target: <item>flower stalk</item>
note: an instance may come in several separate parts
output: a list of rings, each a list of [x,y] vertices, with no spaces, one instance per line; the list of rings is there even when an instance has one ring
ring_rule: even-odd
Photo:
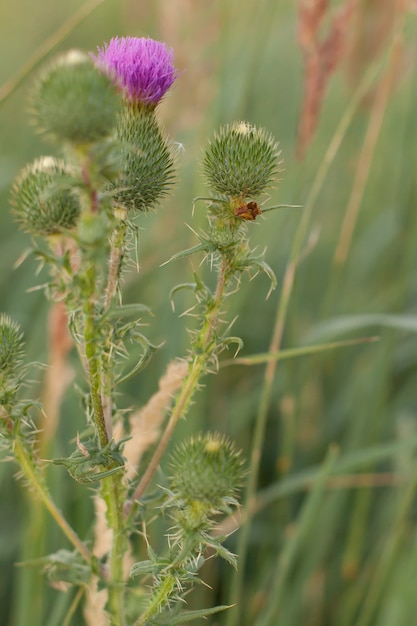
[[[170,597],[176,588],[176,577],[168,572],[160,582],[157,589],[155,591],[151,601],[147,608],[139,618],[134,622],[134,626],[141,626],[146,623],[147,620],[159,611],[160,606],[166,602],[166,599]]]
[[[91,397],[92,411],[92,418],[96,428],[101,447],[105,448],[109,442],[109,438],[105,421],[102,401],[101,388],[101,383],[100,358],[97,347],[97,343],[96,330],[97,320],[95,312],[95,302],[91,299],[86,299],[84,306],[84,336],[85,352],[88,368],[89,385]],[[94,284],[95,274],[94,267],[91,266],[88,273],[91,284]]]
[[[108,577],[108,607],[114,626],[125,626],[125,585],[123,575],[123,562],[127,544],[122,510],[121,484],[119,478],[115,475],[103,479],[102,484],[101,494],[107,506],[107,518],[109,526],[112,530],[112,544],[109,556]]]
[[[112,386],[104,372],[104,360],[110,351],[111,334],[101,332],[100,328],[103,317],[111,305],[114,295],[117,291],[120,272],[119,272],[127,223],[120,219],[114,229],[111,239],[111,247],[107,272],[107,283],[104,297],[100,297],[101,277],[98,272],[96,258],[89,259],[90,251],[88,245],[84,253],[86,260],[84,307],[84,345],[88,374],[93,420],[101,448],[106,450],[111,442],[113,428],[111,411],[112,407]],[[101,494],[107,508],[107,521],[113,537],[109,554],[107,584],[108,588],[108,608],[113,626],[125,626],[125,587],[123,577],[123,561],[126,550],[126,540],[121,493],[123,489],[119,476],[112,474],[102,479]],[[89,186],[90,215],[94,218],[98,209],[97,200],[98,194],[91,181],[91,177],[87,175]],[[115,461],[105,467],[110,471],[118,466]]]
[[[115,214],[117,221],[111,240],[111,247],[108,266],[108,275],[104,301],[104,309],[108,310],[112,303],[117,293],[119,282],[125,244],[125,239],[127,231],[127,211],[122,207],[115,208]]]
[[[107,521],[112,531],[113,539],[109,555],[108,578],[108,602],[109,610],[114,626],[124,626],[124,597],[123,560],[126,549],[126,537],[124,531],[124,526],[120,479],[115,474],[102,478],[101,495],[107,506]],[[95,311],[95,301],[93,297],[86,298],[84,310],[84,332],[85,352],[87,360],[93,419],[97,432],[101,448],[107,448],[111,440],[111,421],[107,427],[104,412],[102,398],[107,397],[102,385],[103,378],[100,353],[97,348],[97,336],[96,332],[98,321]],[[91,267],[88,275],[90,279],[90,286],[94,291],[95,279],[95,273]],[[108,466],[109,471],[117,466],[114,462]]]
[[[129,511],[133,502],[142,498],[151,480],[170,441],[179,419],[185,415],[189,407],[202,375],[206,370],[208,365],[212,358],[217,346],[213,340],[226,291],[228,263],[227,259],[223,258],[218,275],[216,290],[210,312],[205,318],[199,334],[196,341],[199,351],[190,363],[188,372],[177,398],[167,424],[146,470],[132,496],[125,506],[125,511]]]

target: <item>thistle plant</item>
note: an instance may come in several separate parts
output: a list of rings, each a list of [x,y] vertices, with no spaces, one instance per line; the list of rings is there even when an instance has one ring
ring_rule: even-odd
[[[275,276],[263,258],[250,249],[248,225],[263,212],[259,203],[263,193],[276,183],[280,171],[279,148],[270,133],[241,121],[222,127],[208,144],[201,164],[211,196],[197,199],[207,212],[207,228],[197,233],[198,240],[192,248],[176,253],[171,261],[193,255],[201,255],[216,276],[215,289],[210,288],[196,271],[191,279],[172,288],[172,298],[181,289],[192,290],[198,324],[191,330],[189,351],[178,358],[182,373],[175,384],[172,406],[164,400],[162,411],[170,413],[146,466],[131,474],[135,445],[140,446],[133,411],[129,420],[123,419],[118,397],[121,383],[141,372],[156,349],[141,331],[141,319],[150,304],[123,305],[121,285],[133,237],[145,212],[157,209],[174,184],[174,161],[171,143],[160,125],[156,107],[179,76],[173,64],[173,51],[158,41],[128,37],[113,39],[92,55],[72,51],[54,61],[42,72],[33,91],[31,104],[36,127],[61,155],[39,157],[18,175],[11,191],[12,210],[20,227],[33,238],[32,255],[49,271],[45,293],[52,302],[64,302],[69,326],[84,372],[86,427],[82,434],[73,433],[76,443],[70,456],[51,460],[53,464],[65,467],[72,478],[94,490],[95,501],[104,503],[112,541],[103,557],[75,533],[51,499],[45,476],[46,461],[40,456],[36,420],[40,407],[37,401],[25,398],[24,380],[29,366],[23,362],[23,338],[17,325],[6,316],[0,316],[0,365],[1,429],[3,445],[20,465],[22,475],[66,535],[75,551],[62,550],[41,560],[50,580],[86,589],[95,579],[106,592],[105,613],[111,626],[179,623],[216,612],[226,607],[209,607],[195,612],[184,609],[184,597],[199,578],[204,560],[213,552],[236,567],[236,557],[222,544],[226,538],[213,531],[218,521],[236,510],[245,462],[224,434],[198,434],[181,444],[167,461],[164,456],[179,418],[184,418],[204,376],[217,370],[219,354],[233,343],[239,348],[242,340],[229,334],[227,301],[237,289],[244,288],[243,276],[265,271],[274,287]],[[139,534],[154,511],[163,513],[167,526],[166,548],[160,555],[146,540],[147,559],[136,561],[129,538]],[[135,366],[129,370],[126,365],[132,342],[141,350]],[[158,487],[154,478],[160,464],[165,478]]]

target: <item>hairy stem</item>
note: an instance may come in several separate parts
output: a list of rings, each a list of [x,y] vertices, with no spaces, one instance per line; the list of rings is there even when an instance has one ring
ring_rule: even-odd
[[[227,283],[228,261],[224,258],[219,270],[216,290],[208,313],[205,318],[196,342],[198,352],[190,364],[188,372],[173,408],[170,418],[148,466],[134,493],[125,506],[125,511],[129,511],[134,500],[139,500],[145,492],[153,476],[166,449],[177,424],[180,418],[186,414],[198,385],[201,376],[204,372],[213,354],[215,347],[212,343],[223,301]]]
[[[108,582],[108,604],[109,610],[112,620],[111,622],[112,626],[125,626],[125,619],[123,565],[124,555],[127,549],[124,525],[122,503],[120,478],[113,475],[103,480],[102,483],[101,495],[106,503],[107,507],[107,519],[113,533],[111,549],[109,559]]]
[[[84,323],[84,347],[87,365],[92,411],[92,418],[95,425],[101,448],[105,448],[110,442],[112,437],[111,408],[112,406],[111,385],[104,374],[103,361],[106,345],[112,337],[103,337],[100,325],[103,313],[107,311],[117,290],[120,262],[122,255],[125,230],[125,226],[115,230],[108,266],[107,283],[104,299],[101,295],[99,277],[95,259],[86,259],[84,307],[83,305]],[[112,626],[125,626],[125,619],[123,567],[123,561],[126,550],[126,542],[121,491],[122,486],[120,477],[112,475],[102,480],[101,495],[106,504],[108,524],[114,534],[109,556],[107,584],[108,592],[108,605]],[[89,208],[92,215],[100,210],[98,193],[90,177],[88,160],[82,173],[88,189]]]
[[[134,624],[134,626],[140,626],[146,622],[151,616],[158,612],[159,608],[165,604],[170,597],[175,588],[175,578],[172,574],[168,574],[160,583],[156,589],[147,608]]]
[[[111,306],[116,295],[119,285],[120,274],[124,251],[124,245],[127,228],[126,218],[128,212],[122,208],[116,208],[115,213],[119,220],[112,237],[110,254],[108,264],[108,268],[107,281],[104,298],[104,311],[108,311]],[[113,432],[112,413],[112,399],[111,395],[112,385],[112,377],[108,367],[107,371],[103,371],[101,376],[102,392],[101,397],[103,413],[107,434],[110,440]]]
[[[107,506],[107,517],[109,525],[113,532],[113,538],[109,561],[108,591],[109,609],[113,626],[124,626],[124,594],[123,571],[123,558],[126,550],[123,523],[123,510],[120,492],[120,477],[110,476],[102,480],[101,494]],[[99,341],[97,337],[98,320],[95,303],[96,275],[95,268],[92,264],[87,272],[90,296],[86,298],[84,306],[84,330],[85,352],[87,360],[93,419],[102,449],[109,444],[110,438],[106,426],[102,399],[103,395],[101,363],[101,355],[99,351]]]
[[[101,379],[100,356],[98,352],[97,331],[97,327],[96,302],[93,296],[95,288],[96,275],[95,266],[91,263],[87,273],[89,295],[86,297],[84,305],[84,338],[85,352],[88,368],[88,373],[93,416],[93,421],[96,427],[101,447],[104,448],[109,442],[104,416],[101,394]]]
[[[113,234],[111,242],[111,248],[108,267],[108,275],[105,295],[104,306],[106,310],[109,308],[117,292],[119,283],[120,273],[124,250],[124,244],[126,235],[127,227],[126,219],[127,213],[125,209],[121,208],[115,211],[119,221]]]

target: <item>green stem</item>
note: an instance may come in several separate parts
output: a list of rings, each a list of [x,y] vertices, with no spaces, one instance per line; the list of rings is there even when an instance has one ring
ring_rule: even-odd
[[[31,487],[61,529],[64,534],[75,548],[84,558],[89,563],[91,563],[92,557],[88,549],[68,523],[56,506],[42,480],[28,451],[19,437],[14,440],[14,454],[25,476]]]
[[[87,364],[93,421],[95,425],[101,448],[105,448],[110,443],[112,436],[111,411],[111,385],[104,374],[102,361],[105,348],[111,337],[103,338],[99,327],[102,315],[108,308],[117,290],[119,271],[126,226],[121,220],[120,225],[114,232],[108,268],[107,283],[104,299],[101,295],[96,262],[86,254],[85,263],[85,288],[83,312],[84,316],[84,347]],[[127,544],[125,532],[121,490],[122,486],[120,477],[112,475],[102,480],[101,495],[106,504],[108,525],[113,534],[109,558],[107,583],[109,612],[112,626],[125,626],[125,608],[124,603],[125,585],[123,577],[123,562]],[[99,196],[92,180],[90,169],[91,164],[88,159],[82,172],[89,194],[89,211],[93,215],[99,211]],[[102,304],[101,311],[96,310],[98,301]],[[105,406],[108,414],[106,422]]]
[[[117,293],[119,284],[120,274],[124,251],[124,245],[127,228],[127,221],[126,223],[127,212],[125,209],[116,207],[115,214],[119,219],[111,240],[111,247],[108,265],[107,285],[106,286],[104,300],[104,311],[108,311]],[[105,367],[102,373],[101,378],[102,391],[101,396],[104,420],[108,437],[111,439],[113,431],[112,416],[112,396],[111,398],[112,384],[111,367]],[[109,360],[109,356],[105,353],[104,358]],[[111,336],[108,341],[111,342]]]
[[[86,298],[84,306],[84,335],[85,353],[87,361],[89,382],[93,415],[93,421],[96,427],[101,447],[103,448],[109,443],[109,439],[105,422],[101,394],[101,376],[100,359],[97,348],[97,318],[95,308],[95,299],[92,297],[94,292],[96,275],[94,266],[91,264],[87,274],[91,296]]]
[[[66,615],[65,620],[62,625],[63,626],[70,626],[73,617],[80,603],[85,592],[84,588],[80,586],[80,588],[76,594]]]
[[[189,369],[181,390],[174,405],[170,418],[148,466],[134,493],[125,505],[125,509],[128,513],[134,500],[140,500],[147,488],[153,476],[166,449],[177,424],[180,418],[186,414],[201,377],[205,370],[215,348],[212,342],[222,305],[226,288],[229,262],[223,258],[221,267],[219,271],[216,290],[209,312],[204,321],[197,340],[198,353],[190,364]]]
[[[98,298],[98,275],[95,260],[90,258],[87,251],[82,259],[85,266],[85,288],[83,312],[84,316],[84,326],[83,330],[85,355],[87,362],[87,366],[92,407],[92,418],[97,430],[100,445],[103,449],[109,443],[111,434],[107,431],[103,408],[101,389],[102,385],[101,368],[101,356],[98,349],[98,330],[99,318],[96,308]],[[91,174],[92,163],[90,154],[85,155],[81,151],[82,165],[82,175],[87,191],[88,205],[87,216],[91,217],[99,212],[99,196]]]
[[[126,220],[127,214],[126,210],[122,208],[116,208],[115,213],[119,220],[112,237],[107,283],[106,287],[104,305],[106,311],[109,308],[117,292],[124,249],[124,244],[127,228],[127,224]]]
[[[102,481],[102,487],[101,494],[107,506],[107,519],[113,533],[111,550],[109,559],[108,594],[108,602],[109,612],[111,616],[111,626],[125,626],[124,604],[125,586],[123,575],[123,562],[127,547],[123,516],[121,489],[120,479],[115,476],[110,476]]]
[[[107,517],[109,525],[113,532],[113,537],[109,560],[108,593],[109,612],[114,626],[124,626],[124,597],[123,560],[126,549],[126,541],[124,533],[122,500],[120,492],[120,479],[114,475],[102,480],[102,489],[101,494],[107,506]],[[109,435],[106,425],[103,407],[103,380],[101,368],[100,354],[97,345],[97,328],[98,320],[95,308],[96,270],[92,263],[87,272],[89,297],[86,298],[84,306],[84,330],[85,352],[87,358],[89,381],[94,423],[96,427],[101,447],[105,447],[110,441]]]
[[[175,577],[171,574],[168,574],[161,582],[155,591],[147,608],[134,624],[134,626],[140,626],[146,622],[152,615],[159,611],[160,607],[167,603],[167,601],[171,596],[175,589],[176,583]]]
[[[119,477],[111,476],[103,480],[101,495],[106,503],[108,523],[113,532],[113,539],[110,553],[109,564],[108,593],[109,609],[113,626],[124,626],[124,593],[123,570],[123,558],[126,550],[123,523],[122,500],[120,496],[120,486]],[[101,447],[105,447],[109,442],[109,437],[106,427],[102,399],[103,394],[102,383],[102,376],[96,338],[97,326],[94,298],[90,297],[86,300],[84,308],[84,329],[85,351],[88,365],[90,390],[93,413],[93,418],[98,434]],[[92,286],[94,286],[95,271],[92,265],[89,274]]]

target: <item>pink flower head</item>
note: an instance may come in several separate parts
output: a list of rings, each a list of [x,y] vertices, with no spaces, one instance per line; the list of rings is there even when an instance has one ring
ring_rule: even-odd
[[[133,102],[142,102],[156,105],[175,81],[177,73],[173,64],[173,50],[168,48],[164,43],[156,41],[150,38],[120,37],[114,37],[102,48],[98,48],[98,56],[92,55],[95,62],[101,68],[119,85],[128,99]]]

